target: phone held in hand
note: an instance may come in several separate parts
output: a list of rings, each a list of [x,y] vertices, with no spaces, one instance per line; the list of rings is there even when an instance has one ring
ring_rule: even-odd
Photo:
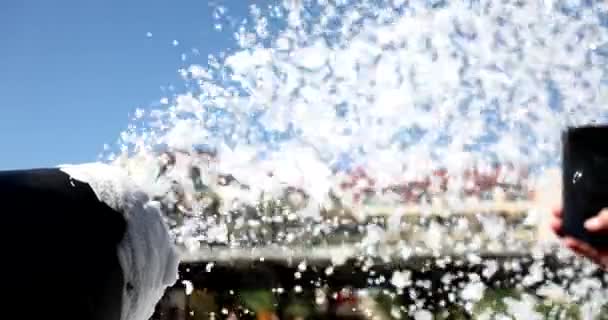
[[[562,230],[564,234],[581,240],[597,248],[608,248],[608,235],[588,232],[583,225],[586,220],[596,215],[604,208],[608,208],[608,125],[571,127],[564,131],[562,138],[563,146],[562,172],[563,184],[563,225]]]

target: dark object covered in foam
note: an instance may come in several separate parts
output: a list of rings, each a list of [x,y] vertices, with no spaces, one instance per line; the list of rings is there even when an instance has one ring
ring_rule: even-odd
[[[2,284],[2,311],[5,319],[65,319],[92,320],[121,320],[123,290],[126,285],[117,253],[117,246],[124,237],[127,225],[124,216],[100,201],[89,185],[72,179],[59,169],[38,169],[36,170],[10,171],[0,172],[0,202],[2,206],[2,224],[1,241],[3,258],[1,263],[4,277]],[[5,312],[14,313],[14,317],[8,316]]]

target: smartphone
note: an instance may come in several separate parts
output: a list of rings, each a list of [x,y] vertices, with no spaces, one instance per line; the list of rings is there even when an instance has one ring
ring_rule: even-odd
[[[588,232],[584,227],[584,223],[587,219],[596,215],[604,208],[608,208],[608,125],[570,127],[565,130],[562,137],[563,152],[562,165],[563,189],[563,233],[583,241],[597,248],[608,248],[608,235]]]

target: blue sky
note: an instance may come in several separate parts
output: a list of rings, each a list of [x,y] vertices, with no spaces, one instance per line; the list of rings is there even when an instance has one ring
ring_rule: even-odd
[[[216,53],[235,44],[230,32],[214,31],[212,13],[207,0],[96,0],[63,0],[59,1],[37,0],[1,0],[0,5],[0,129],[0,169],[9,169],[52,166],[63,163],[76,163],[95,161],[104,144],[115,142],[121,130],[127,126],[130,114],[138,107],[149,107],[168,94],[163,88],[173,84],[178,92],[183,84],[176,71],[182,66],[181,53],[190,53],[194,47],[200,51],[200,57],[191,57],[184,64],[204,63],[208,53]],[[223,1],[228,7],[231,14],[244,15],[249,1]],[[179,46],[172,45],[173,40],[179,40]]]

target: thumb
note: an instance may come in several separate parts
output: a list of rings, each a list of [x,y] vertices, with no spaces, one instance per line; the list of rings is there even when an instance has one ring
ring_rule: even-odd
[[[591,232],[608,231],[608,209],[604,209],[597,215],[589,219],[585,222],[585,228]]]

